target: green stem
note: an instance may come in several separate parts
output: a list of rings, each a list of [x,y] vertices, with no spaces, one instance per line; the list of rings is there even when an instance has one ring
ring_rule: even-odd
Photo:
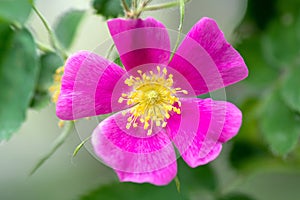
[[[127,5],[126,0],[121,0],[122,6],[126,12],[130,12],[129,6]]]
[[[110,59],[108,58],[110,57],[113,50],[115,46],[115,44],[112,44],[108,50],[106,57],[106,59]]]
[[[179,33],[178,31],[178,34],[175,46],[170,57],[170,60],[168,61],[171,61],[178,47],[180,42],[180,38],[182,31],[184,19],[185,13],[185,2],[186,4],[185,0],[179,0],[180,8],[180,23],[178,29]]]
[[[146,0],[142,2],[142,7],[144,8],[145,7],[150,3],[151,3],[152,0]]]
[[[134,14],[137,9],[137,0],[132,0],[132,7]]]
[[[174,179],[176,187],[178,193],[180,193],[181,190],[179,189],[181,188],[180,185],[180,181],[177,175]]]
[[[40,12],[33,3],[32,6],[32,7],[35,12],[39,18],[42,22],[48,33],[50,37],[50,41],[53,47],[57,46],[56,45],[55,42],[54,35],[50,27],[45,19]]]
[[[13,22],[11,25],[12,27],[18,30],[22,29],[23,26],[21,26],[23,25],[18,22]]]
[[[62,132],[56,139],[54,142],[52,147],[50,151],[41,158],[32,170],[31,169],[30,175],[33,175],[45,162],[46,161],[55,153],[58,148],[62,145],[73,130],[74,126],[74,121],[67,121]]]
[[[73,157],[75,157],[79,151],[83,146],[91,137],[91,134],[90,136],[83,140],[75,149],[73,153]]]
[[[140,5],[140,7],[136,9],[133,13],[134,18],[139,18],[143,11],[143,9],[147,7],[147,5],[153,0],[147,0],[143,1]]]
[[[50,47],[38,41],[36,41],[37,48],[43,52],[54,52],[54,50]]]
[[[159,4],[151,6],[147,6],[138,11],[139,14],[139,12],[148,11],[153,11],[158,10],[165,9],[178,6],[179,4],[180,6],[180,2],[178,1],[173,1],[175,2],[171,2]],[[186,3],[190,1],[191,0],[185,0],[184,2]]]
[[[50,27],[48,23],[41,13],[36,7],[32,1],[31,4],[31,5],[34,11],[42,22],[47,31],[49,35],[51,46],[60,53],[63,58],[66,59],[68,58],[68,56],[65,52],[65,51],[60,48],[59,43],[58,43],[54,33],[53,32]]]

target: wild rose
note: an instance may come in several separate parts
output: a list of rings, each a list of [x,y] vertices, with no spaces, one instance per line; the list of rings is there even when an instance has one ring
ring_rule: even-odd
[[[213,19],[203,18],[194,25],[187,35],[170,61],[170,41],[168,33],[163,24],[152,18],[144,19],[115,19],[108,21],[109,29],[125,69],[102,57],[87,51],[81,51],[69,57],[65,65],[65,70],[62,80],[61,92],[57,104],[57,115],[64,120],[74,120],[80,118],[110,113],[115,113],[99,124],[92,134],[92,145],[97,156],[106,164],[114,169],[119,177],[120,181],[147,182],[157,185],[166,185],[176,176],[177,170],[175,146],[182,157],[189,166],[194,167],[206,164],[216,158],[219,154],[223,144],[236,135],[241,125],[242,117],[240,110],[231,103],[209,99],[200,99],[195,97],[227,86],[246,78],[248,74],[247,68],[240,54],[229,44]]]

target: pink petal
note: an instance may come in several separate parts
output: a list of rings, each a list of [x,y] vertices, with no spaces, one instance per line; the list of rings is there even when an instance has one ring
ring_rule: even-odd
[[[111,103],[113,101],[118,101],[112,98],[112,94],[115,86],[118,81],[125,73],[125,71],[117,65],[93,53],[86,51],[81,51],[69,57],[65,65],[65,71],[62,80],[61,92],[57,104],[56,110],[58,118],[65,120],[72,120],[80,118],[108,113],[112,112]]]
[[[110,20],[108,22],[108,27],[120,55],[121,60],[127,70],[129,70],[137,66],[150,63],[163,64],[167,64],[169,60],[170,54],[170,41],[167,30],[164,25],[160,22],[150,17],[149,17],[144,20],[140,19],[123,19],[119,18]]]
[[[178,149],[184,160],[192,167],[196,167],[207,163],[215,159],[220,153],[223,143],[227,141],[237,134],[242,122],[242,115],[239,109],[231,103],[222,101],[214,101],[211,99],[200,100],[202,99],[182,99],[182,112],[181,116],[177,115],[173,115],[169,120],[167,125],[167,129],[175,145]],[[190,123],[197,121],[199,123]]]
[[[203,94],[230,85],[246,78],[248,74],[248,70],[244,61],[240,54],[227,42],[222,32],[214,20],[209,18],[203,18],[193,26],[182,43],[179,47],[169,66],[173,67],[185,76],[187,80],[189,80],[197,95]]]
[[[131,173],[119,171],[116,171],[117,174],[121,182],[131,182],[142,183],[147,182],[152,184],[161,186],[162,185],[166,185],[172,181],[175,177],[177,172],[177,164],[175,160],[173,163],[166,167],[152,172],[138,173]]]
[[[163,129],[152,129],[155,130],[151,136],[147,136],[145,130],[141,127],[126,129],[127,119],[129,115],[123,116],[120,112],[114,115],[101,122],[94,131],[92,137],[92,145],[97,156],[107,165],[117,171],[121,181],[146,182],[150,182],[157,185],[166,184],[174,178],[177,169],[174,163],[176,161],[176,157],[173,145],[168,136]]]

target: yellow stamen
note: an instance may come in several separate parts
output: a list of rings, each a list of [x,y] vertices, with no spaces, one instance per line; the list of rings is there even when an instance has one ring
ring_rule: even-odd
[[[53,86],[52,84],[49,88],[49,92],[52,94],[51,99],[52,102],[57,103],[59,95],[60,95],[61,88],[61,84],[62,76],[64,72],[64,66],[57,68],[54,75],[53,76]],[[58,125],[61,129],[64,125],[66,123],[62,120],[61,119],[58,123]]]
[[[153,131],[153,126],[162,127],[166,127],[167,124],[166,119],[170,119],[170,112],[181,113],[180,106],[181,108],[181,103],[176,95],[178,93],[188,94],[188,92],[179,88],[173,88],[173,75],[168,73],[166,68],[161,69],[158,65],[156,69],[157,71],[156,75],[152,70],[148,74],[144,73],[140,70],[138,70],[139,77],[130,76],[124,83],[129,86],[134,90],[127,94],[123,93],[117,102],[121,103],[126,100],[126,104],[132,106],[128,111],[122,112],[123,114],[130,113],[130,117],[128,117],[126,127],[128,129],[137,127],[139,123],[143,124],[143,128],[147,131],[147,135],[151,135]],[[175,108],[174,104],[179,105]]]
[[[60,95],[61,86],[61,82],[62,76],[64,72],[64,66],[60,67],[59,67],[56,71],[53,77],[54,82],[52,86],[50,86],[49,91],[50,92],[52,93],[52,99],[51,97],[52,102],[57,103],[59,95]]]
[[[61,129],[65,124],[65,121],[61,120],[59,120],[58,125]]]

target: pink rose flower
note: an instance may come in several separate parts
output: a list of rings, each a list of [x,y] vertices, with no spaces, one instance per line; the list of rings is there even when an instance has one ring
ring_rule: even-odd
[[[169,36],[167,30],[162,23],[152,18],[144,19],[114,19],[107,22],[109,29],[125,69],[102,57],[87,51],[81,51],[69,57],[65,65],[65,70],[62,80],[61,92],[57,104],[57,116],[64,120],[74,120],[80,118],[110,113],[115,113],[98,124],[92,135],[92,144],[96,155],[106,164],[114,169],[121,181],[130,181],[139,183],[148,182],[157,185],[166,185],[176,176],[177,170],[175,147],[188,165],[194,167],[206,164],[216,158],[220,153],[223,144],[237,134],[242,122],[242,115],[239,109],[229,102],[195,98],[196,96],[228,86],[245,78],[248,74],[248,70],[240,54],[229,44],[213,19],[203,18],[194,25],[180,45],[170,62],[171,49]]]

